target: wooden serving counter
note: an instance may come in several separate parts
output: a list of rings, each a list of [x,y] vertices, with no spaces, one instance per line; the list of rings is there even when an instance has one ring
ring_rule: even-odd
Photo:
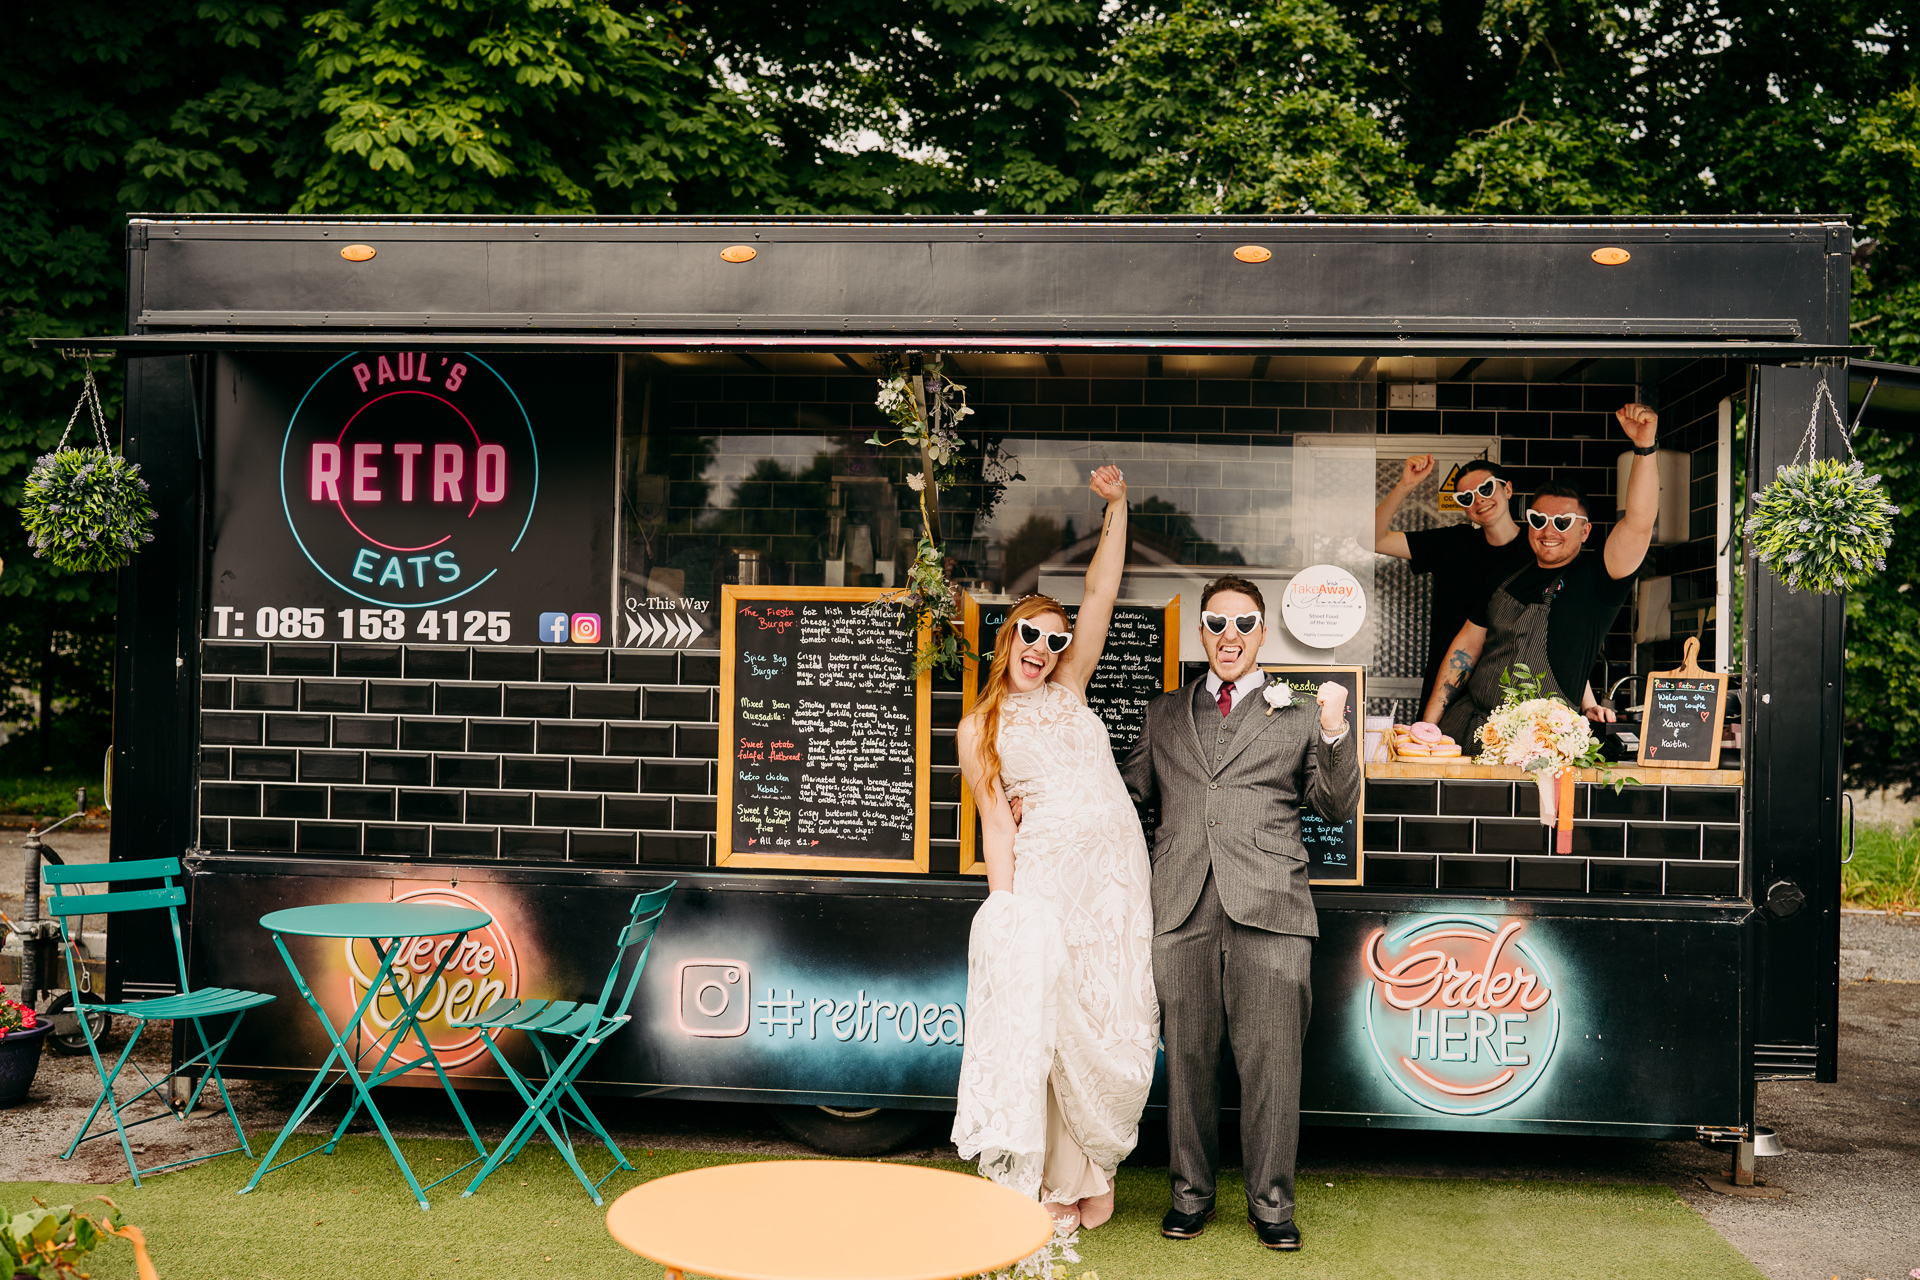
[[[1415,762],[1367,763],[1364,773],[1368,779],[1399,780],[1461,779],[1488,780],[1531,780],[1531,775],[1513,766],[1482,765],[1463,758]],[[1710,770],[1644,766],[1624,761],[1612,770],[1615,780],[1630,780],[1641,785],[1690,786],[1742,786],[1744,773],[1738,769]],[[1583,783],[1603,783],[1607,780],[1598,769],[1576,770],[1576,781]]]

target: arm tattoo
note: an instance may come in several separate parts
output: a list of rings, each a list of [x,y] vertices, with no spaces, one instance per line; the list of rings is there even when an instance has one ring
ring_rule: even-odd
[[[1440,691],[1444,696],[1444,705],[1450,705],[1464,688],[1474,668],[1475,660],[1465,649],[1455,649],[1449,657],[1446,665],[1448,672],[1440,682]]]
[[[1112,513],[1112,509],[1110,506],[1103,517],[1102,537],[1104,537],[1110,530]]]

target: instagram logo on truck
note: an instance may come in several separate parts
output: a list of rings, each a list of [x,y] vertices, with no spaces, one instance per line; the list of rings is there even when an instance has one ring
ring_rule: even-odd
[[[679,1030],[689,1035],[705,1037],[736,1037],[746,1033],[751,1020],[750,973],[747,963],[734,960],[697,959],[681,961],[676,970]]]

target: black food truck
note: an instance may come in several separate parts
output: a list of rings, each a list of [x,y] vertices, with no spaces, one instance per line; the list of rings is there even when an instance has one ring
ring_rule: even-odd
[[[1223,571],[1253,579],[1272,601],[1266,664],[1286,679],[1347,681],[1368,715],[1363,816],[1308,825],[1321,929],[1302,1108],[1311,1124],[1753,1140],[1755,1079],[1836,1077],[1843,601],[1789,592],[1741,550],[1743,497],[1795,454],[1821,382],[1847,405],[1850,229],[1841,219],[473,219],[138,216],[128,222],[128,333],[84,343],[128,359],[124,450],[152,484],[157,537],[119,576],[112,857],[187,856],[195,981],[278,992],[227,1055],[236,1076],[308,1071],[325,1044],[256,919],[293,904],[398,899],[478,904],[494,917],[427,1000],[427,1031],[464,1083],[497,1085],[473,1035],[448,1023],[497,996],[566,996],[598,984],[634,893],[678,880],[629,1028],[592,1061],[591,1086],[606,1092],[780,1105],[783,1122],[828,1151],[879,1151],[952,1104],[965,1027],[965,941],[985,889],[952,743],[979,671],[920,673],[890,600],[903,585],[922,523],[913,455],[874,445],[884,371],[938,367],[965,390],[970,482],[943,486],[932,509],[978,647],[1021,593],[1077,600],[1098,526],[1087,470],[1121,464],[1134,502],[1122,603],[1093,701],[1124,750],[1147,698],[1199,675],[1198,591]],[[1652,548],[1590,680],[1622,713],[1610,739],[1623,789],[1583,772],[1555,833],[1529,776],[1471,759],[1403,759],[1387,726],[1419,720],[1431,583],[1373,550],[1373,510],[1413,453],[1438,459],[1395,527],[1459,521],[1448,478],[1462,461],[1498,460],[1523,496],[1545,481],[1578,482],[1604,537],[1633,457],[1611,411],[1635,399],[1659,410],[1660,519]],[[146,996],[171,989],[163,925],[118,918],[109,941],[109,991]],[[370,954],[338,944],[305,971],[344,1017],[374,971]],[[1657,754],[1634,740],[1643,705],[1699,722]]]

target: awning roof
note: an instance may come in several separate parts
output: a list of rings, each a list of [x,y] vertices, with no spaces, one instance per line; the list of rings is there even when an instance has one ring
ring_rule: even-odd
[[[1920,367],[1909,366],[1865,360],[1852,360],[1849,365],[1848,403],[1850,416],[1859,414],[1864,402],[1867,411],[1861,422],[1863,428],[1887,433],[1920,431]],[[1873,392],[1868,400],[1869,387]]]
[[[743,333],[544,333],[362,332],[309,329],[271,332],[178,332],[32,340],[36,347],[156,356],[215,351],[318,351],[386,347],[415,350],[550,353],[786,350],[854,353],[919,348],[969,352],[1104,351],[1323,356],[1458,357],[1514,355],[1538,357],[1680,359],[1719,358],[1777,363],[1850,360],[1858,368],[1871,348],[1774,340],[1524,337],[1282,337],[1220,333],[1140,336],[1051,334],[991,335],[933,331],[879,335]]]

